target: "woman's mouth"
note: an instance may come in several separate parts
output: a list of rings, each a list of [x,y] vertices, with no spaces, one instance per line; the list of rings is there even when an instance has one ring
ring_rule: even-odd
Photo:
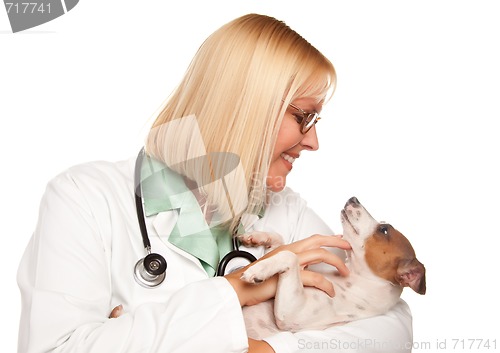
[[[281,153],[281,157],[290,163],[291,163],[292,165],[295,160],[295,158],[285,153]]]
[[[293,157],[285,153],[281,153],[280,157],[285,161],[285,163],[289,170],[293,169],[292,168],[292,165],[294,162],[296,158]]]

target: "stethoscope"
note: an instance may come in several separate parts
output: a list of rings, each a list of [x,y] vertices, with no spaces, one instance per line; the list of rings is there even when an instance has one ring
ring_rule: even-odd
[[[141,172],[145,154],[144,148],[142,148],[137,157],[135,167],[134,181],[135,189],[135,201],[137,216],[143,243],[147,255],[136,263],[134,270],[134,277],[137,283],[146,288],[153,288],[159,286],[165,280],[167,267],[167,262],[163,256],[159,254],[151,252],[151,245],[148,234],[143,206],[143,201],[141,177]],[[233,233],[232,242],[232,250],[221,259],[217,267],[215,276],[224,276],[228,265],[232,260],[239,259],[243,259],[246,263],[250,263],[256,260],[255,256],[248,252],[240,250],[237,238]],[[244,266],[240,266],[231,270],[233,271],[238,269]]]

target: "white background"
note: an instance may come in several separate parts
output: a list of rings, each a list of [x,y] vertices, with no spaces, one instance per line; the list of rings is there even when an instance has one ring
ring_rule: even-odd
[[[338,73],[338,88],[331,103],[324,108],[318,130],[321,148],[317,153],[302,153],[288,181],[335,230],[340,232],[339,211],[349,197],[355,194],[377,219],[391,222],[411,240],[419,258],[427,267],[427,295],[421,297],[407,288],[403,295],[413,310],[415,345],[430,344],[414,351],[460,351],[452,339],[495,339],[500,347],[498,328],[499,307],[493,285],[498,282],[499,190],[498,154],[500,150],[498,130],[500,86],[499,11],[495,1],[239,1],[118,1],[82,1],[63,17],[27,31],[12,35],[5,11],[0,10],[0,62],[1,224],[2,312],[0,316],[2,352],[15,352],[21,301],[15,280],[18,262],[36,224],[38,205],[48,179],[71,165],[95,159],[118,160],[133,156],[140,147],[157,108],[174,88],[200,44],[215,28],[249,11],[272,15],[287,22],[333,61]]]

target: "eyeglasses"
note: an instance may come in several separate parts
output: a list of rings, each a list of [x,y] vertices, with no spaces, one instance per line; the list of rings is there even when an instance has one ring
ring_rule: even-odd
[[[321,118],[319,117],[319,113],[315,112],[309,113],[291,103],[290,102],[289,106],[298,111],[301,114],[293,114],[294,117],[296,121],[300,124],[301,132],[302,134],[306,134]]]

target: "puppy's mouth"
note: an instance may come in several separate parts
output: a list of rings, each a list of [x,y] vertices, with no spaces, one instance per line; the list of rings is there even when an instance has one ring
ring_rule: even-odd
[[[341,222],[345,230],[345,227],[349,227],[356,235],[360,235],[359,234],[358,230],[354,227],[352,223],[350,222],[349,217],[345,209],[342,209],[341,212]],[[346,233],[345,231],[344,229],[344,233]]]

